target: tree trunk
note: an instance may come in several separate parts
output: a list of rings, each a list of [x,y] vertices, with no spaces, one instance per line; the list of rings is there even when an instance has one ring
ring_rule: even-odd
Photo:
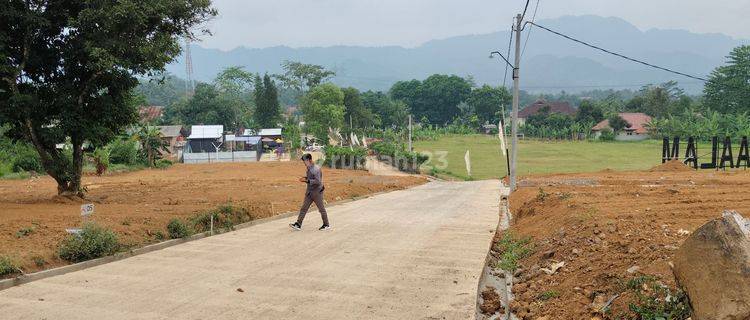
[[[83,164],[83,155],[82,142],[80,139],[73,137],[72,142],[73,154],[72,165],[69,172],[65,172],[66,176],[61,179],[56,179],[58,182],[58,195],[70,197],[78,197],[82,198],[85,196],[81,183]],[[65,159],[61,160],[65,162]]]

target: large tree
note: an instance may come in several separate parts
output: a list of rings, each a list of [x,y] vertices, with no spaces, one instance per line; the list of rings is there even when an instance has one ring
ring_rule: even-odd
[[[391,94],[393,98],[405,102],[410,108],[414,116],[418,119],[427,118],[430,123],[443,124],[448,123],[461,113],[457,105],[466,100],[471,92],[471,86],[470,82],[463,78],[453,75],[441,75],[437,74],[429,77],[422,82],[415,80],[404,82],[397,82],[391,89]]]
[[[182,101],[174,105],[167,110],[165,117],[169,123],[177,123],[187,125],[223,125],[226,130],[232,130],[238,128],[241,117],[241,108],[237,105],[239,102],[224,95],[217,89],[215,85],[203,83],[200,83],[196,86],[194,95],[187,101]]]
[[[590,100],[582,100],[575,117],[576,122],[588,124],[591,123],[597,123],[605,119],[605,116],[603,111],[600,107]]]
[[[124,128],[136,120],[135,108],[131,102],[131,90],[138,85],[138,76],[160,71],[180,53],[180,38],[194,36],[193,28],[215,16],[210,0],[128,0],[116,1],[70,0],[66,1],[10,0],[0,5],[0,124],[11,124],[13,137],[31,142],[39,154],[45,170],[58,184],[58,194],[82,196],[81,179],[84,141],[96,146],[104,145]],[[72,157],[56,148],[57,144],[67,140],[71,141]]]
[[[471,92],[466,102],[466,103],[472,107],[478,118],[481,123],[489,122],[495,124],[497,124],[501,115],[501,105],[509,106],[512,97],[508,91],[503,87],[496,88],[486,85],[483,86],[478,88],[474,88]]]
[[[357,128],[364,128],[374,126],[376,123],[376,116],[370,109],[366,108],[363,102],[361,93],[355,88],[350,87],[342,89],[344,96],[344,103],[345,109],[344,120],[347,124],[351,124],[352,129]],[[350,128],[350,126],[345,126],[345,128]],[[346,130],[347,133],[350,130]]]
[[[367,91],[361,94],[361,98],[365,107],[369,110],[374,113],[374,125],[386,127],[402,126],[406,123],[409,112],[407,105],[403,102],[399,101],[395,101],[386,94],[382,92]]]
[[[727,65],[718,67],[714,70],[704,88],[705,100],[704,102],[707,107],[720,112],[737,114],[750,111],[750,45],[746,45],[735,48],[729,55]]]
[[[312,134],[320,141],[327,144],[328,140],[328,129],[341,128],[344,124],[344,114],[345,110],[344,103],[344,94],[341,89],[333,84],[328,83],[317,86],[311,89],[309,93],[302,98],[302,110],[304,118],[306,131]]]
[[[300,62],[285,60],[281,65],[284,70],[284,75],[274,75],[280,81],[283,86],[304,94],[314,87],[335,76],[335,72],[328,70],[324,67],[319,65],[302,63]]]
[[[261,81],[255,80],[258,82],[255,87],[255,104],[256,106],[254,114],[255,125],[261,128],[273,128],[278,126],[281,119],[281,113],[280,104],[278,98],[278,92],[275,83],[267,73]]]

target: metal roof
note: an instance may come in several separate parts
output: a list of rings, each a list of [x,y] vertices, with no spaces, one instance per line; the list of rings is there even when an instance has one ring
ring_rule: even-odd
[[[191,133],[188,139],[217,139],[222,137],[223,131],[223,125],[195,125],[191,127]]]
[[[258,135],[263,136],[278,136],[282,135],[282,128],[270,128],[268,129],[260,129]]]
[[[160,131],[161,135],[164,137],[177,137],[181,135],[181,132],[182,126],[178,125],[171,125],[169,126],[157,126],[157,127]]]

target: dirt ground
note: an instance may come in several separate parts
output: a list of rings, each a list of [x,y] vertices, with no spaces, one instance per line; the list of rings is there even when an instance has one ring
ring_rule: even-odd
[[[55,256],[58,245],[66,235],[66,228],[79,227],[81,223],[80,204],[95,203],[95,212],[90,220],[113,229],[121,242],[128,246],[141,246],[159,241],[157,234],[165,234],[168,221],[175,217],[185,217],[230,202],[248,208],[254,218],[261,218],[299,209],[306,186],[296,180],[304,174],[304,166],[297,162],[266,162],[262,163],[242,163],[177,165],[165,170],[155,169],[100,177],[84,176],[83,184],[88,191],[87,200],[79,202],[56,196],[56,185],[52,179],[45,177],[11,181],[0,181],[0,253],[20,263],[25,273],[67,264]],[[426,182],[422,177],[374,176],[362,171],[324,169],[324,181],[326,185],[326,202],[333,202],[383,191],[401,189]]]
[[[657,282],[674,289],[675,283],[670,264],[676,250],[690,233],[708,221],[721,216],[723,210],[735,210],[746,216],[750,215],[750,199],[745,192],[750,185],[750,171],[739,169],[724,172],[711,170],[694,171],[679,163],[668,163],[645,172],[602,172],[598,173],[534,176],[520,180],[519,190],[512,194],[510,199],[514,220],[510,231],[516,236],[533,238],[533,253],[520,261],[520,266],[513,289],[516,299],[510,308],[523,319],[635,319],[629,304],[639,301],[634,292],[626,290],[628,281],[643,276],[655,276]],[[551,276],[541,269],[563,261],[565,265]],[[596,310],[611,300],[609,311],[602,313]]]

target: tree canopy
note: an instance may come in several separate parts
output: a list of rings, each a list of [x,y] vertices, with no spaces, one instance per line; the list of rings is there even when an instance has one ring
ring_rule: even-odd
[[[344,124],[344,115],[345,111],[344,100],[344,94],[340,88],[333,84],[325,83],[312,88],[302,99],[302,111],[304,116],[306,132],[313,134],[320,142],[328,143],[328,128],[341,128]]]
[[[458,105],[469,97],[471,90],[471,86],[470,82],[463,78],[453,75],[443,75],[437,74],[429,77],[423,81],[416,80],[397,82],[391,89],[390,93],[393,98],[405,102],[409,107],[413,115],[418,119],[426,118],[430,123],[441,124],[447,123],[460,114]]]
[[[38,152],[45,171],[57,181],[59,194],[83,195],[80,182],[83,163],[83,143],[88,142],[95,146],[104,145],[125,127],[133,123],[136,119],[131,91],[138,85],[138,77],[160,71],[180,53],[180,37],[196,37],[191,30],[216,15],[209,0],[90,1],[78,0],[45,2],[12,0],[0,7],[0,87],[0,124],[10,124],[13,137],[30,141]],[[56,144],[67,140],[71,142],[72,158],[56,148]]]
[[[510,105],[512,98],[511,94],[503,87],[495,88],[484,84],[483,86],[472,90],[465,102],[472,107],[480,123],[490,122],[489,123],[497,124],[501,117],[501,106],[505,104],[506,108],[511,106]]]
[[[322,66],[311,64],[306,64],[299,62],[286,60],[282,63],[282,67],[284,70],[284,74],[275,76],[282,84],[284,86],[303,93],[335,76],[335,72],[326,69]]]
[[[279,102],[277,89],[275,83],[267,73],[260,82],[260,77],[256,80],[255,93],[255,111],[253,115],[256,126],[260,128],[274,128],[278,126],[281,121],[281,108]]]
[[[705,105],[710,108],[719,112],[736,114],[750,111],[750,45],[746,45],[735,48],[729,55],[727,65],[721,66],[717,68],[713,71],[709,80],[706,84],[704,89],[705,99]]]

